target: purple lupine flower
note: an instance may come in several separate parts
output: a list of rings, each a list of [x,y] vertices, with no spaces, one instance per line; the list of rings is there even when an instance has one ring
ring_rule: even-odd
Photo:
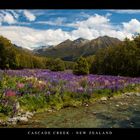
[[[83,93],[84,92],[84,88],[83,87],[79,87],[78,89],[77,87],[77,92],[79,93]]]
[[[50,95],[52,93],[49,91],[47,91],[47,95]]]
[[[94,75],[90,74],[86,76],[86,86],[84,86],[82,88],[83,82],[81,85],[81,82],[84,78],[84,76],[77,76],[73,74],[70,72],[53,72],[49,70],[45,70],[37,69],[33,70],[27,69],[23,69],[25,70],[7,70],[6,73],[7,74],[12,77],[12,76],[21,77],[26,79],[25,76],[28,77],[33,77],[38,79],[36,80],[44,81],[48,85],[44,87],[46,88],[41,88],[44,93],[48,90],[52,93],[55,93],[56,87],[62,86],[61,87],[61,92],[69,91],[70,92],[77,92],[81,93],[86,91],[86,93],[89,93],[96,89],[104,89],[108,88],[114,90],[122,89],[126,86],[130,84],[140,84],[140,78],[134,78],[118,76],[100,75]],[[33,83],[29,80],[30,81],[24,80],[28,83],[25,84],[25,88],[26,87],[32,91],[33,85]],[[91,91],[87,89],[92,89]],[[22,87],[22,84],[21,86],[18,87]],[[37,86],[36,83],[35,86]],[[85,85],[85,83],[83,84]]]

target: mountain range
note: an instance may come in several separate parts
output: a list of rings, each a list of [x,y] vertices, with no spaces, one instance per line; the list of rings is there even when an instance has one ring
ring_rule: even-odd
[[[69,61],[74,60],[81,56],[85,56],[94,55],[99,49],[111,46],[114,46],[122,42],[119,39],[107,36],[103,36],[95,39],[89,40],[83,38],[79,38],[73,41],[72,41],[68,39],[61,43],[57,45],[53,46],[44,46],[34,50],[33,52],[36,54],[37,54],[49,57],[56,58],[60,58],[64,60],[68,60]]]

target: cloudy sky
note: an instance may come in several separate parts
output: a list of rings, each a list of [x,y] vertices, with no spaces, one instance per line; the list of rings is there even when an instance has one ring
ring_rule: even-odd
[[[80,37],[87,39],[93,39],[102,36],[107,35],[112,37],[116,37],[122,40],[126,37],[131,39],[133,35],[140,32],[140,10],[0,10],[0,34],[6,37],[11,40],[11,42],[19,46],[27,48],[33,48],[46,45],[55,45],[67,39],[71,39],[72,40],[76,39]]]

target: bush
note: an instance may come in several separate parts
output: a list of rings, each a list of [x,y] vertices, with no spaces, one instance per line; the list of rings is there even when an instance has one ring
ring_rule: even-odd
[[[41,94],[36,95],[38,94],[34,95],[26,94],[20,98],[18,100],[22,108],[26,110],[32,111],[36,111],[40,109],[44,109],[42,108],[46,107],[46,100],[44,95],[40,93]]]
[[[77,75],[85,75],[89,74],[89,67],[88,63],[86,59],[82,57],[80,57],[77,61],[74,68],[73,73]]]
[[[65,69],[65,65],[63,61],[64,60],[62,60],[59,58],[55,59],[50,59],[47,64],[48,69],[50,69],[52,71],[64,71]]]
[[[69,61],[64,61],[65,65],[65,68],[69,70],[72,70],[74,68],[75,62]]]
[[[13,116],[16,112],[17,111],[15,107],[16,103],[16,99],[13,97],[4,97],[0,99],[0,113],[1,113],[7,116]]]

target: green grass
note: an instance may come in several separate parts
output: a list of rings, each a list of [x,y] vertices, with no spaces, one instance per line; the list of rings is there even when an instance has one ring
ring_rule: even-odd
[[[0,120],[4,120],[3,121],[7,120],[8,116],[2,113],[0,113]]]

